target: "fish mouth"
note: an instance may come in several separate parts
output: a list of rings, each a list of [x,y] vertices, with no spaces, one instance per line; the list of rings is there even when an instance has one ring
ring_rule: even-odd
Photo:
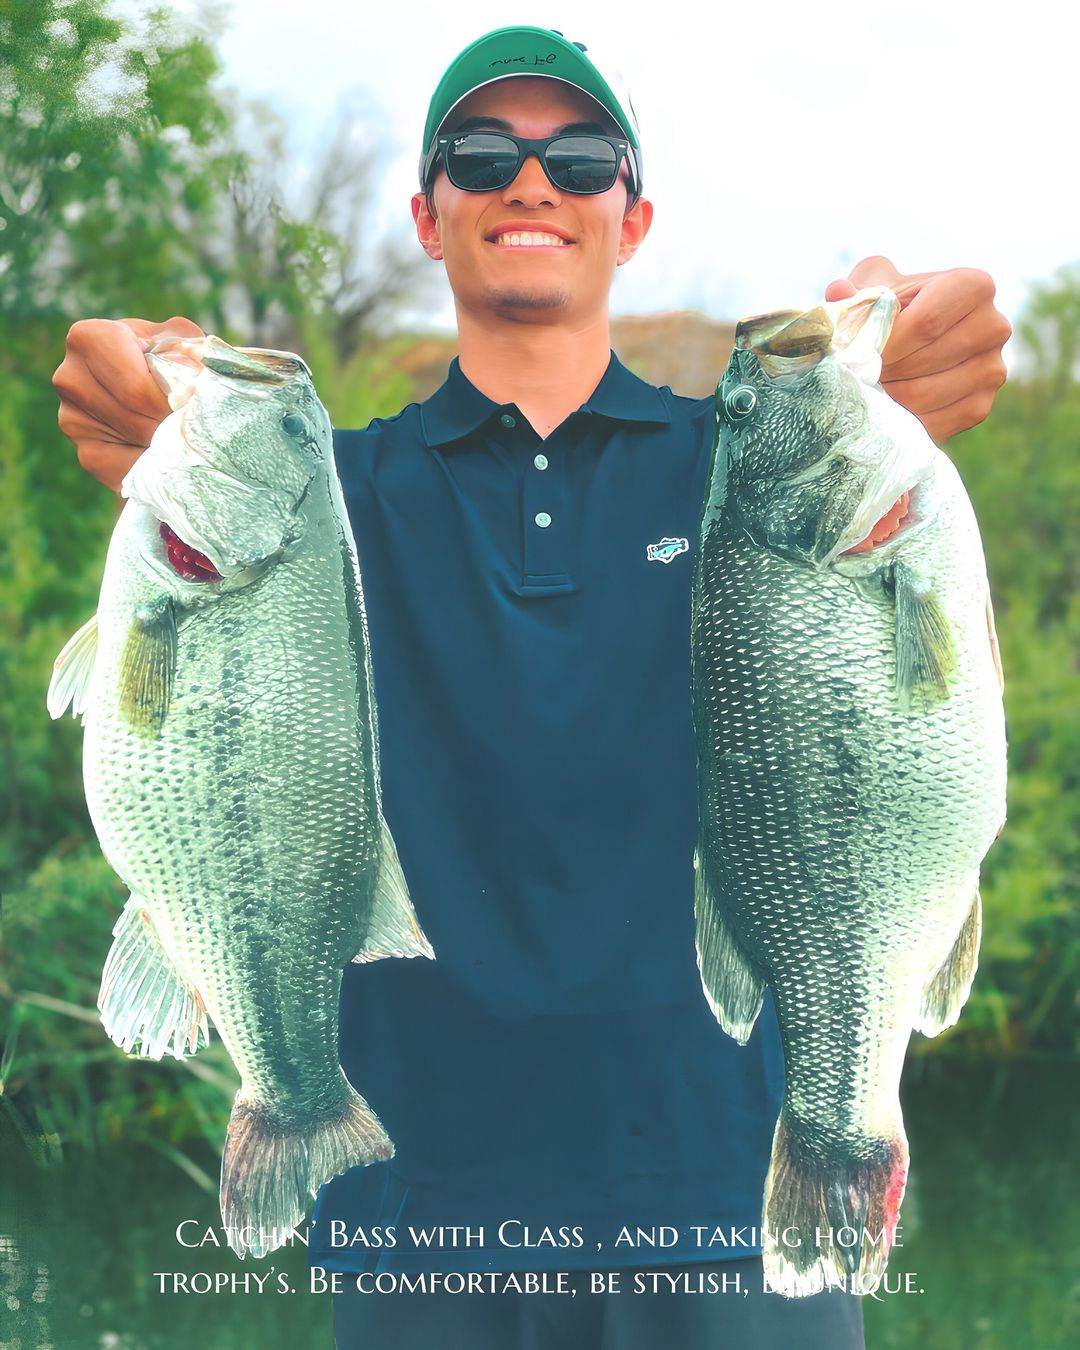
[[[806,311],[784,310],[746,317],[737,324],[735,348],[754,352],[766,373],[772,376],[796,373],[818,363],[825,355],[834,354],[849,365],[880,358],[899,308],[899,302],[891,290],[882,286],[866,287],[845,300],[821,303]]]
[[[185,580],[198,583],[219,581],[224,578],[208,557],[184,542],[182,538],[163,520],[159,526],[159,534],[165,545],[168,562],[175,572]]]
[[[305,364],[294,354],[269,349],[233,347],[211,333],[197,339],[164,334],[153,340],[143,353],[152,377],[166,395],[171,409],[178,412],[194,395],[198,378],[205,369],[255,390],[281,386],[310,373]]]

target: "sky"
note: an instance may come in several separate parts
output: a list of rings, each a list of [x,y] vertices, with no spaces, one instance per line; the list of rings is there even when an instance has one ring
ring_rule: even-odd
[[[656,206],[652,231],[634,259],[617,273],[611,312],[624,315],[693,308],[719,319],[815,302],[829,281],[869,254],[884,254],[904,273],[967,265],[988,271],[998,285],[998,305],[1014,323],[1030,284],[1080,257],[1080,218],[1075,163],[1079,20],[1059,1],[938,0],[899,4],[846,0],[810,5],[798,0],[743,5],[666,0],[648,5],[599,0],[516,5],[494,17],[491,5],[309,0],[284,5],[261,0],[213,0],[224,83],[271,104],[287,121],[289,151],[301,167],[325,142],[340,109],[356,110],[385,151],[376,212],[382,229],[411,234],[410,204],[428,100],[448,62],[470,41],[493,28],[519,22],[557,29],[623,71],[640,122],[646,194]],[[434,327],[453,328],[449,289],[428,316]],[[206,14],[205,0],[173,0],[179,14]],[[126,0],[125,10],[154,7]]]

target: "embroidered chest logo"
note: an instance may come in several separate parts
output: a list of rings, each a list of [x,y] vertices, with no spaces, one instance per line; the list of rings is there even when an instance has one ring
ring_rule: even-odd
[[[672,538],[664,537],[658,542],[647,545],[646,552],[648,560],[661,562],[667,564],[680,554],[688,551],[689,545],[687,538]]]

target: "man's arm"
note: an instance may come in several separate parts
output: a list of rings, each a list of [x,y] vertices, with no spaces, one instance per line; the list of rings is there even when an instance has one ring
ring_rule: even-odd
[[[65,359],[53,375],[53,384],[61,400],[58,420],[61,431],[75,443],[81,466],[116,492],[126,472],[149,443],[157,426],[170,412],[167,399],[149,372],[143,353],[148,340],[165,332],[185,337],[202,337],[202,330],[189,320],[177,316],[162,324],[135,319],[113,320],[92,319],[76,322],[68,332]]]
[[[962,268],[908,275],[899,274],[889,259],[876,255],[859,261],[846,280],[833,280],[825,290],[826,301],[846,298],[864,286],[885,285],[894,291],[902,305],[883,353],[882,385],[893,398],[918,416],[934,441],[938,443],[985,420],[1007,375],[1001,352],[1013,331],[1009,321],[994,307],[995,284],[983,270]]]

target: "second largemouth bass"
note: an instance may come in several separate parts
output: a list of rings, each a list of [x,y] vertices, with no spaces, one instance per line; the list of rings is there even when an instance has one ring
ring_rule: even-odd
[[[892,292],[873,287],[844,302],[744,319],[717,398],[717,440],[701,523],[693,591],[692,690],[699,763],[699,838],[695,861],[698,964],[707,998],[726,1031],[745,1043],[770,987],[783,1041],[787,1082],[764,1197],[764,1268],[775,1290],[800,1297],[831,1283],[868,1293],[884,1271],[905,1184],[908,1152],[897,1091],[912,1028],[931,1036],[956,1021],[974,977],[980,933],[979,865],[1005,819],[1005,744],[1000,672],[979,530],[959,475],[916,418],[882,391],[880,355],[898,307]]]

